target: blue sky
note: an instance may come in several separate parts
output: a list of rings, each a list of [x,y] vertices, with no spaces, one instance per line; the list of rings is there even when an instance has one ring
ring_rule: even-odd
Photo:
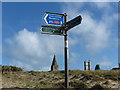
[[[86,61],[91,60],[91,66],[93,71],[94,69],[96,64],[100,64],[102,70],[103,69],[110,69],[118,66],[118,3],[112,2],[78,2],[71,3],[69,2],[30,2],[32,3],[28,2],[11,3],[3,2],[2,5],[2,50],[3,48],[2,55],[2,64],[5,65],[13,65],[18,66],[24,68],[24,70],[32,70],[49,71],[52,63],[52,60],[55,53],[59,67],[60,70],[64,70],[64,40],[63,36],[53,35],[42,34],[40,33],[40,29],[41,25],[45,25],[45,23],[43,19],[45,12],[62,13],[67,13],[68,15],[68,21],[74,18],[79,15],[81,15],[83,19],[81,24],[75,27],[68,32],[69,34],[69,69],[78,69],[83,70],[83,63],[86,59]]]

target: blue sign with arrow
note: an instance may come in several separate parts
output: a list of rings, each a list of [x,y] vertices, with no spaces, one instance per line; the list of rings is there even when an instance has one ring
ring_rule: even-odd
[[[62,26],[64,23],[64,16],[60,14],[48,13],[46,13],[44,17],[44,20],[47,25],[49,25]]]

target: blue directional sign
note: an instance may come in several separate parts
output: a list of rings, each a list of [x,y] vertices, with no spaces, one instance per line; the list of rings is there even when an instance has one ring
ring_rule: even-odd
[[[62,15],[51,13],[46,13],[44,17],[44,20],[47,25],[49,25],[62,26],[64,23],[64,16]]]

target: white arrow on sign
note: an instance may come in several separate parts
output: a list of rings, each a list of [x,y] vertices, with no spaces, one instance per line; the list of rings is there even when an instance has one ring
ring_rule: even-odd
[[[45,19],[49,16],[48,15],[47,13],[44,18],[45,23],[48,24],[48,21]]]

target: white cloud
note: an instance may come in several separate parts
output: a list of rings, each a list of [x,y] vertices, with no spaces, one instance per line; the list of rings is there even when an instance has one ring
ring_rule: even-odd
[[[77,39],[75,39],[69,38],[69,42],[68,42],[70,46],[73,46],[77,44],[78,43]]]
[[[80,59],[80,54],[78,53],[71,52],[69,58],[69,69],[76,69],[75,65],[76,67],[79,63],[78,64],[78,59]]]
[[[62,37],[57,35],[58,36],[48,35],[44,35],[40,33],[35,32],[31,32],[26,29],[19,31],[15,36],[13,39],[7,39],[6,42],[8,43],[9,47],[6,51],[6,52],[11,59],[12,59],[11,64],[20,66],[26,69],[27,70],[32,70],[30,69],[39,70],[45,70],[43,69],[47,70],[46,67],[50,67],[50,66],[52,62],[52,60],[54,54],[58,55],[62,55],[63,53],[63,39]],[[52,55],[52,58],[51,57]]]
[[[101,61],[98,63],[103,67],[108,67],[112,65],[112,63],[108,58],[104,56],[105,57],[102,57]]]
[[[50,71],[51,69],[51,67],[49,66],[45,67],[43,67],[43,68],[39,70],[41,71]]]
[[[115,34],[111,32],[111,28],[113,23],[114,23],[114,19],[115,19],[117,14],[113,14],[109,15],[109,10],[110,12],[111,8],[109,4],[110,3],[103,3],[94,3],[94,6],[96,6],[103,12],[100,18],[96,19],[94,15],[94,12],[90,12],[86,10],[85,11],[81,11],[83,10],[81,9],[84,4],[85,3],[71,3],[70,5],[66,3],[64,5],[62,9],[64,13],[65,11],[68,15],[69,20],[76,16],[80,15],[82,16],[82,20],[81,24],[76,27],[75,27],[69,31],[71,33],[72,37],[74,37],[78,36],[78,38],[73,38],[73,40],[69,40],[72,42],[71,45],[76,44],[80,44],[82,43],[87,51],[96,53],[97,52],[99,52],[105,49],[105,48],[109,48],[111,44],[110,40],[114,42],[112,38],[112,34]],[[93,6],[90,7],[94,8]],[[107,8],[105,9],[102,8]]]
[[[97,8],[102,9],[110,9],[110,5],[106,3],[100,2],[96,2],[93,4],[95,4]]]
[[[80,58],[80,54],[76,53],[72,53],[71,51],[70,55],[70,59],[69,63],[73,64],[74,62],[74,64],[79,63],[76,61]]]
[[[21,67],[26,70],[33,70],[34,66],[31,66],[29,63],[25,63],[18,60],[13,60],[11,64],[12,65],[16,65],[17,67]]]

